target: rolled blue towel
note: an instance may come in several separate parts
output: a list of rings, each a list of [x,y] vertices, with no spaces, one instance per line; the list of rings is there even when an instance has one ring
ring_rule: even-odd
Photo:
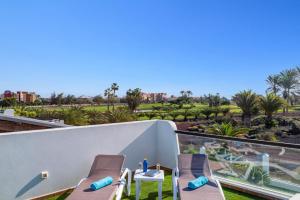
[[[193,180],[188,182],[188,188],[192,189],[196,189],[208,183],[208,178],[204,176],[201,176]]]
[[[95,191],[96,190],[100,189],[111,184],[112,184],[113,180],[113,178],[111,177],[106,177],[102,179],[94,182],[90,185],[91,190]]]

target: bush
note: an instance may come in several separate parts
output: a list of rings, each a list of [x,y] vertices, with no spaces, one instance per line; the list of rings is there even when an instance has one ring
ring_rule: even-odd
[[[209,107],[205,107],[207,108],[203,108],[201,111],[201,112],[204,116],[205,114],[207,121],[212,113],[213,115],[213,109]]]
[[[157,116],[157,113],[155,112],[146,112],[145,115],[146,116],[151,120],[152,119]]]
[[[215,116],[216,119],[218,115],[221,111],[219,107],[212,107],[211,110],[212,108],[212,112]]]
[[[230,108],[228,107],[224,107],[220,109],[220,113],[221,111],[224,117],[225,116],[230,112]]]
[[[173,121],[177,120],[176,119],[180,114],[181,113],[177,111],[173,111],[168,114],[171,116]]]
[[[111,123],[124,122],[133,121],[137,120],[136,115],[131,113],[128,109],[122,108],[118,108],[113,111],[107,111],[103,113],[101,113],[100,120],[101,123]]]

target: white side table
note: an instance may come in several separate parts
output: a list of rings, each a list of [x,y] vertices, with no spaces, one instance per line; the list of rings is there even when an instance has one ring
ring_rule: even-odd
[[[162,184],[164,180],[164,171],[162,170],[160,170],[160,173],[154,177],[152,177],[144,176],[145,173],[138,169],[135,172],[134,179],[136,183],[136,200],[138,200],[140,195],[141,187],[141,182],[143,181],[148,182],[146,181],[154,182],[158,182],[158,199],[161,200],[162,198]]]

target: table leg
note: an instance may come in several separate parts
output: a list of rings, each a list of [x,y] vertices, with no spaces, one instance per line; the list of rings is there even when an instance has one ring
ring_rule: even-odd
[[[139,200],[141,185],[140,187],[141,183],[138,179],[136,182],[136,200]]]
[[[158,184],[158,199],[161,200],[162,200],[162,181],[159,181]]]

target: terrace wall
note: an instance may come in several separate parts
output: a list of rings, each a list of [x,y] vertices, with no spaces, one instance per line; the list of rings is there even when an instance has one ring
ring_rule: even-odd
[[[0,179],[2,182],[0,189],[0,199],[10,200],[11,199],[25,199],[34,197],[75,186],[82,177],[86,177],[88,173],[94,157],[98,154],[122,154],[126,155],[125,167],[133,169],[137,168],[138,162],[143,160],[144,156],[148,158],[150,165],[155,165],[158,161],[163,166],[170,168],[175,168],[179,151],[177,135],[174,132],[176,126],[173,122],[157,120],[112,124],[91,126],[50,129],[45,130],[4,133],[0,135]],[[41,179],[40,174],[43,171],[49,171],[49,179]]]

